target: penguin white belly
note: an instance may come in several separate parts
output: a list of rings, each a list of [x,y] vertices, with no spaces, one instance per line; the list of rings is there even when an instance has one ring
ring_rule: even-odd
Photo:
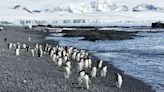
[[[121,76],[119,74],[118,79],[118,87],[121,88],[122,84],[123,81]]]
[[[34,57],[34,49],[31,49],[32,57]]]
[[[96,67],[93,67],[91,73],[91,77],[96,77],[96,73],[97,71]]]
[[[16,56],[19,56],[20,54],[20,49],[17,48],[16,51]]]
[[[83,88],[89,89],[89,84],[90,82],[89,77],[90,76],[86,75],[83,77],[82,84]]]
[[[62,64],[62,58],[59,58],[58,61],[57,65],[60,67]]]
[[[77,68],[80,72],[83,68],[83,62],[79,62]]]
[[[69,78],[71,73],[70,68],[66,66],[65,69],[64,77],[67,79]]]

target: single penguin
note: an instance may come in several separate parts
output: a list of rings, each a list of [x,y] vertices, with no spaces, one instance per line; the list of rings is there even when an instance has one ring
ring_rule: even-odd
[[[88,74],[85,74],[83,78],[81,83],[83,88],[89,89],[89,85],[91,82],[89,78]]]
[[[82,71],[84,66],[84,60],[82,58],[79,63],[78,61],[77,69],[80,71]]]
[[[98,64],[98,68],[102,68],[102,65],[103,61],[101,59]]]
[[[91,77],[96,77],[97,69],[95,66],[93,67],[92,68],[91,73]]]
[[[19,56],[20,54],[20,49],[18,47],[16,50],[16,56]]]
[[[34,49],[31,49],[32,58],[33,56],[34,58],[35,53]]]
[[[70,67],[66,66],[65,67],[64,78],[67,79],[69,79],[71,72],[71,71]]]
[[[123,80],[122,76],[118,73],[116,73],[116,87],[121,88]]]
[[[79,72],[78,80],[78,84],[81,85],[82,80],[85,74],[85,72],[83,70]]]
[[[107,66],[106,66],[102,68],[101,73],[101,77],[105,77],[107,72]]]

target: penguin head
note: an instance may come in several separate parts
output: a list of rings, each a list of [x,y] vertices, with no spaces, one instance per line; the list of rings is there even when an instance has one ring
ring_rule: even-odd
[[[118,73],[116,72],[114,74],[116,77]]]
[[[78,75],[79,75],[84,72],[85,74],[85,70],[81,70]]]
[[[84,59],[80,59],[80,62],[84,62]]]
[[[85,73],[84,77],[89,77],[89,73]]]
[[[118,81],[118,73],[116,72],[114,73],[115,77],[115,80]]]
[[[71,61],[67,60],[66,63],[70,62]]]
[[[96,68],[97,67],[93,66],[92,69]]]
[[[64,49],[65,50],[67,51],[68,50],[68,46],[65,46]]]
[[[107,66],[102,67],[107,70]]]

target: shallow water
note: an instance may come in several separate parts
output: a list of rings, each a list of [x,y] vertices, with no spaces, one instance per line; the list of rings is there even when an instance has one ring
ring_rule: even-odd
[[[48,37],[45,39],[52,39],[59,42],[60,45],[68,46],[72,46],[76,47],[80,49],[86,49],[93,53],[100,58],[104,60],[111,61],[108,63],[111,63],[115,65],[117,67],[122,70],[127,74],[131,75],[137,78],[142,80],[147,83],[153,86],[154,89],[158,92],[164,92],[164,32],[154,33],[150,33],[142,32],[137,34],[143,36],[141,37],[137,37],[134,39],[118,41],[114,40],[106,40],[94,42],[81,40],[84,37]]]

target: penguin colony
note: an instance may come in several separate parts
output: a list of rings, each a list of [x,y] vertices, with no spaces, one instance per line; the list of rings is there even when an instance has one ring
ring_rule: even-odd
[[[78,73],[77,84],[83,88],[88,89],[89,89],[89,84],[90,86],[91,82],[90,78],[94,78],[98,76],[98,72],[102,78],[106,77],[107,71],[107,66],[103,66],[103,62],[104,61],[100,60],[97,65],[93,65],[91,56],[90,55],[86,50],[79,50],[75,48],[70,46],[71,47],[67,47],[56,45],[58,46],[54,46],[47,44],[44,45],[46,46],[43,46],[37,43],[35,45],[33,48],[30,46],[26,46],[26,44],[20,44],[19,42],[15,43],[11,43],[11,41],[8,45],[8,49],[14,49],[15,51],[15,55],[18,56],[20,55],[22,50],[25,50],[31,53],[32,58],[33,57],[37,56],[38,57],[43,57],[41,56],[48,54],[51,59],[51,60],[56,66],[64,68],[63,77],[68,80],[71,78],[71,72],[72,68],[76,68],[76,70],[79,74]],[[116,87],[121,88],[123,80],[121,75],[118,73],[116,73]],[[73,62],[74,63],[76,64],[76,67],[72,67]],[[28,41],[31,41],[31,39],[29,36]],[[91,70],[88,73],[88,71],[86,72],[87,69]],[[98,69],[102,70],[99,72],[96,70]]]

